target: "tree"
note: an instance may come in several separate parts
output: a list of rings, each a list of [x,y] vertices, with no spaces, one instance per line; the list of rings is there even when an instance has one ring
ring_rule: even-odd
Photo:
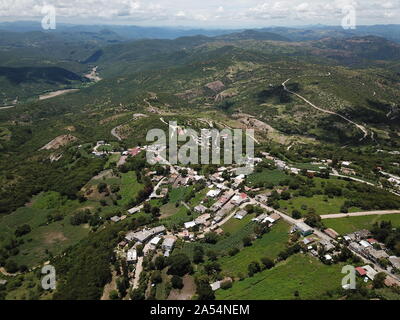
[[[292,211],[292,217],[295,219],[300,219],[302,216],[301,212],[299,210],[295,209]]]
[[[251,278],[254,274],[255,274],[261,271],[261,268],[259,263],[255,261],[251,262],[248,266],[248,273]]]
[[[214,244],[218,242],[218,234],[217,234],[214,232],[210,232],[205,234],[205,242],[207,243]]]
[[[151,279],[150,279],[152,283],[160,283],[162,282],[162,278],[160,270],[156,270],[152,272]]]
[[[182,289],[184,285],[183,286],[183,281],[181,277],[174,275],[173,277],[172,275],[171,283],[173,288],[176,289]]]
[[[164,256],[157,256],[155,259],[154,264],[156,269],[158,270],[162,270],[165,266],[166,263],[165,258]]]
[[[8,273],[16,273],[19,269],[17,264],[12,260],[8,260],[5,265],[5,268]]]
[[[270,269],[274,267],[275,265],[273,261],[269,258],[267,257],[263,257],[261,260],[261,262],[263,265],[265,269]]]
[[[215,251],[211,250],[210,249],[207,253],[207,255],[209,259],[209,260],[214,261],[216,261],[218,259],[218,255]]]
[[[247,236],[243,238],[242,241],[244,246],[246,247],[251,246],[252,242],[252,239],[248,236]]]
[[[204,265],[204,269],[207,274],[210,275],[218,273],[221,271],[221,267],[219,263],[215,262],[209,262]]]
[[[31,227],[27,224],[26,224],[19,226],[15,231],[15,235],[16,237],[20,237],[31,232]]]
[[[380,272],[375,276],[373,281],[372,283],[374,288],[377,289],[383,288],[385,285],[386,274],[382,272]]]
[[[110,300],[117,300],[119,299],[119,295],[117,291],[116,290],[112,290],[109,295]]]
[[[215,295],[210,286],[208,277],[206,276],[201,276],[196,279],[196,292],[198,296],[198,300],[215,300]]]
[[[98,192],[101,193],[105,192],[107,189],[107,184],[105,183],[99,183],[97,187]]]
[[[198,264],[203,262],[204,260],[204,250],[201,246],[197,246],[194,248],[193,261],[194,263]]]
[[[168,260],[169,265],[168,274],[180,276],[184,276],[184,275],[192,272],[192,267],[191,262],[189,258],[186,254],[182,253],[178,253],[169,257]]]

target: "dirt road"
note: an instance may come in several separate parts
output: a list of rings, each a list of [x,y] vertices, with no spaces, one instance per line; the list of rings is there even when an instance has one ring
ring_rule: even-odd
[[[385,211],[375,211],[363,212],[345,213],[337,214],[325,215],[321,215],[321,219],[332,219],[350,217],[364,216],[375,215],[381,215],[396,214],[400,214],[400,211],[398,210],[387,210]]]

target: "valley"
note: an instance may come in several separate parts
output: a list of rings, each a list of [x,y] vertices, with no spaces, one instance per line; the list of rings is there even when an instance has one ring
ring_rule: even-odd
[[[122,27],[110,27],[114,31],[72,32],[20,32],[0,31],[0,136],[0,235],[1,299],[118,300],[229,300],[304,299],[313,300],[398,299],[400,243],[399,215],[400,205],[400,130],[399,111],[400,106],[399,39],[389,26],[386,37],[379,28],[361,28],[356,31],[343,32],[333,28],[306,30],[275,28],[256,30],[209,31],[203,35],[187,34],[182,37],[146,38],[125,38]],[[197,147],[209,143],[198,137],[184,136],[189,128],[199,132],[203,129],[254,129],[254,156],[245,160],[254,163],[252,173],[246,176],[237,174],[238,165],[225,162],[222,156],[219,164],[177,164],[168,162],[160,152],[157,156],[161,163],[150,165],[145,156],[152,148],[146,138],[150,129],[174,130],[180,147],[191,137]],[[39,268],[46,264],[55,265],[60,280],[56,290],[44,291],[40,285]],[[350,292],[341,286],[341,267],[349,264],[369,274],[357,276],[357,290]]]

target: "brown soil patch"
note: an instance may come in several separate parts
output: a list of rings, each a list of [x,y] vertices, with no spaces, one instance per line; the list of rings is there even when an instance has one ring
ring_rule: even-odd
[[[194,295],[196,291],[196,286],[193,277],[189,275],[185,275],[183,278],[184,287],[180,290],[175,289],[171,290],[171,291],[169,295],[168,300],[191,300],[191,299]]]
[[[77,140],[78,140],[76,137],[68,134],[66,135],[62,135],[57,137],[41,148],[40,150],[44,150],[59,149],[59,148]]]
[[[52,244],[56,242],[66,241],[67,239],[63,233],[61,232],[49,232],[44,234],[44,242],[47,244]]]

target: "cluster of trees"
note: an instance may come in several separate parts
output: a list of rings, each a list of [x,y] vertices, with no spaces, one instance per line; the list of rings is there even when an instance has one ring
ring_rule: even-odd
[[[378,241],[384,243],[386,247],[393,251],[394,255],[400,256],[400,228],[393,228],[391,221],[381,221],[383,222],[378,222],[373,225],[371,232]]]
[[[261,259],[261,263],[256,261],[252,261],[248,266],[248,275],[251,277],[255,274],[264,270],[273,268],[275,266],[275,262],[271,259],[268,257],[264,257],[262,258]]]

